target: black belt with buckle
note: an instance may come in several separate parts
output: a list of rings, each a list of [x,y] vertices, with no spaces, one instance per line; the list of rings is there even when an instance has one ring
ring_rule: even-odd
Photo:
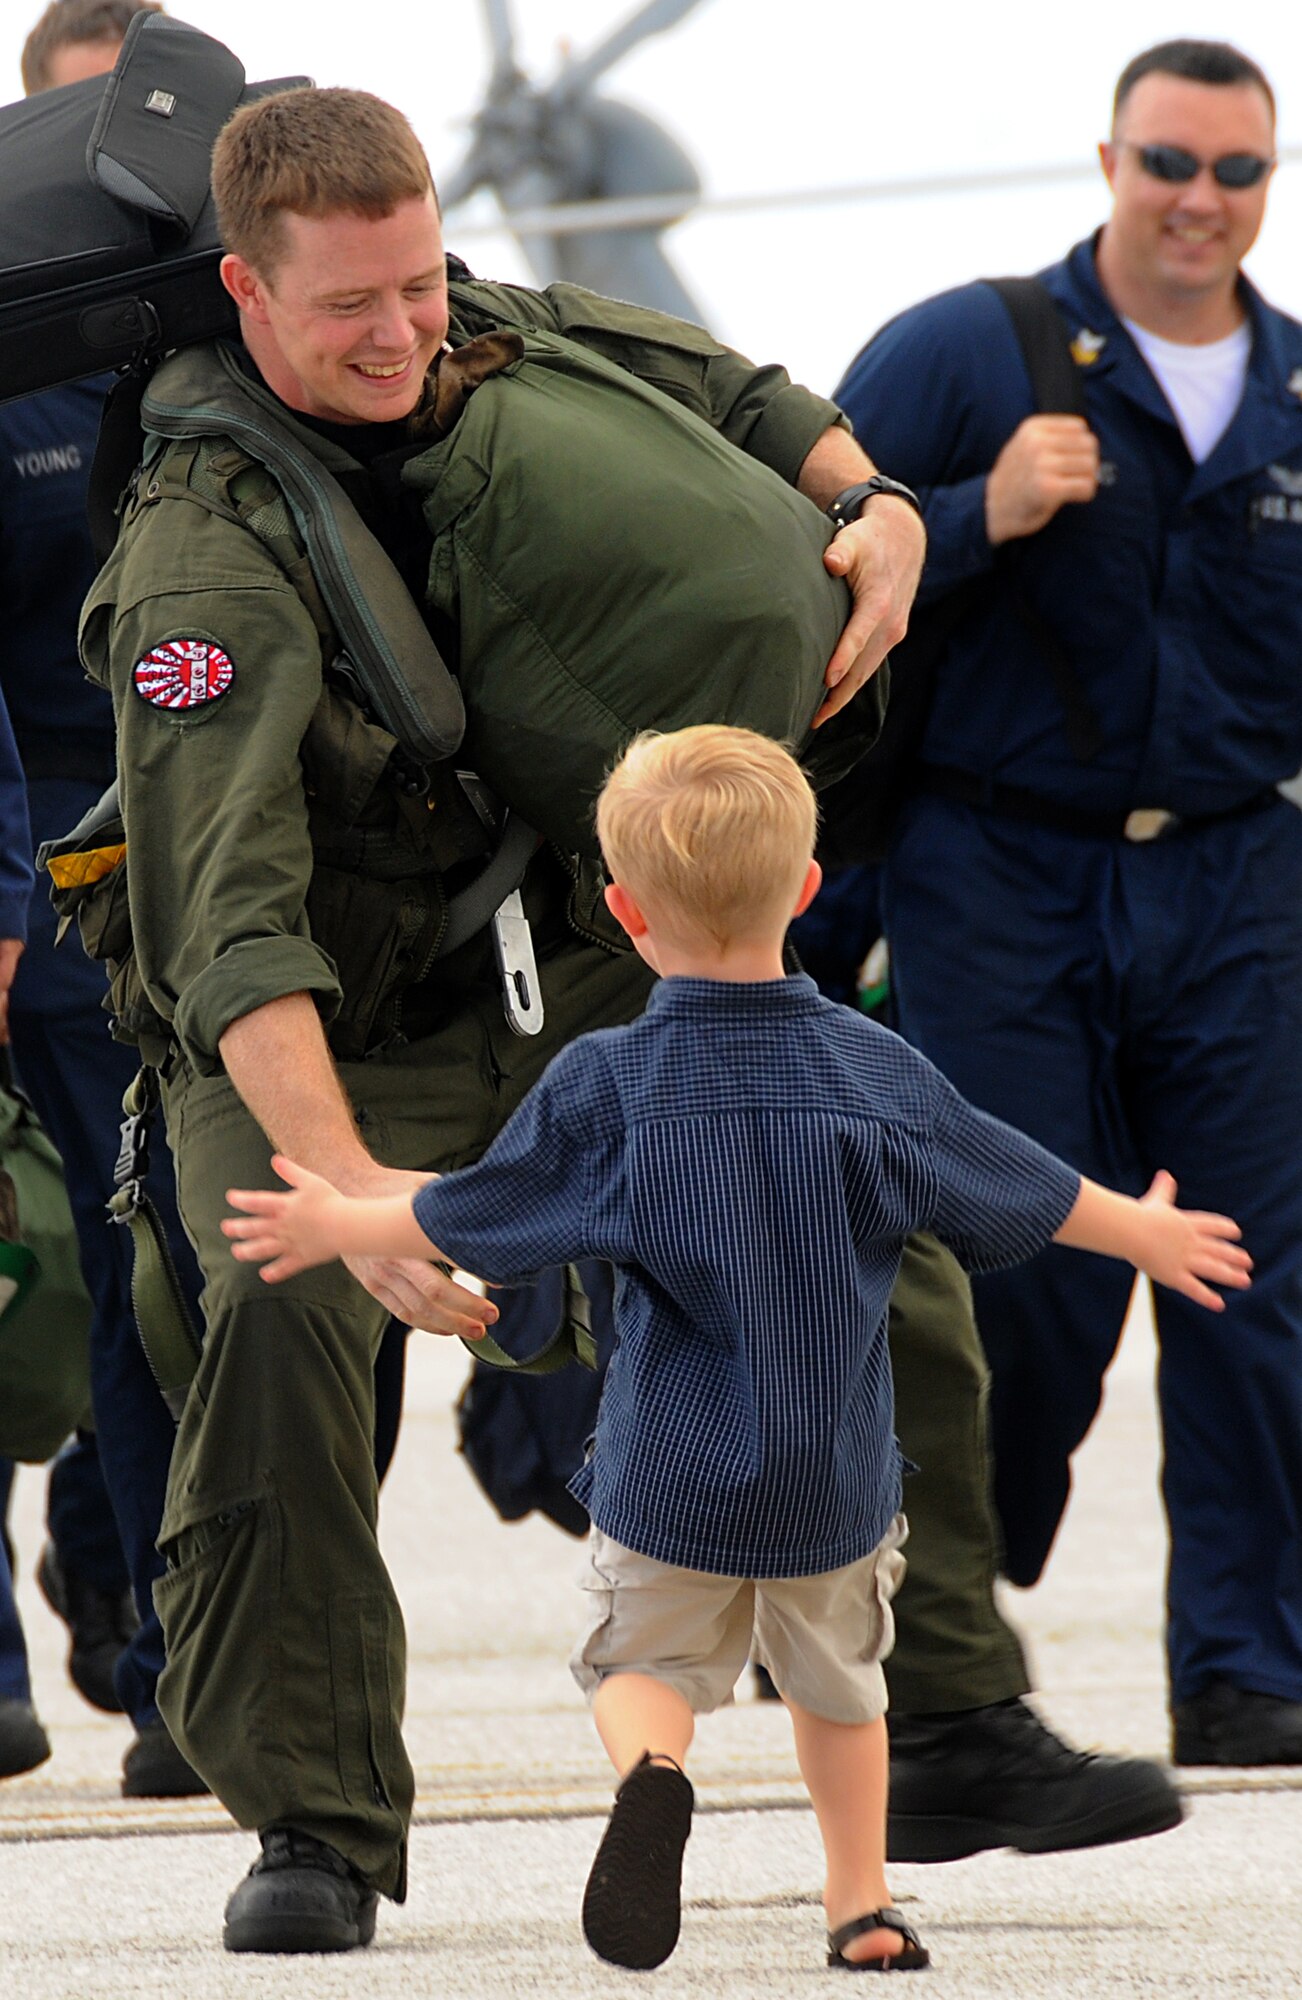
[[[1184,816],[1161,808],[1136,808],[1129,811],[1100,812],[1047,798],[1019,787],[986,780],[971,773],[947,767],[925,766],[921,775],[921,788],[924,792],[1068,833],[1141,843],[1163,838],[1175,832],[1262,809],[1280,797],[1276,787],[1266,787],[1240,803],[1217,812]]]

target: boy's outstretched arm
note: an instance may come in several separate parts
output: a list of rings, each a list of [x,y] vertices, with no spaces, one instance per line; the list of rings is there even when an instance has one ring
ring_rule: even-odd
[[[223,1221],[223,1231],[232,1241],[232,1253],[237,1260],[263,1264],[262,1277],[276,1283],[309,1268],[345,1256],[402,1257],[446,1262],[415,1220],[411,1196],[430,1176],[412,1174],[410,1190],[388,1196],[353,1197],[340,1194],[329,1182],[278,1153],[271,1161],[274,1169],[293,1191],[284,1194],[259,1190],[227,1190],[227,1200],[243,1215]]]
[[[1053,1240],[1065,1245],[1094,1251],[1128,1261],[1156,1281],[1178,1291],[1211,1310],[1223,1311],[1225,1303],[1211,1285],[1243,1290],[1251,1284],[1252,1257],[1239,1246],[1240,1228],[1230,1218],[1212,1213],[1179,1210],[1175,1205],[1177,1189],[1172,1175],[1159,1170],[1145,1196],[1139,1200],[1111,1191],[1083,1177],[1077,1200]]]

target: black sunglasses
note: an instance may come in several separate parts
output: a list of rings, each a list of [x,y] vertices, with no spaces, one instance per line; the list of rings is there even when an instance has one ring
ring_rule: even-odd
[[[1209,167],[1217,184],[1228,190],[1243,190],[1257,186],[1276,163],[1274,159],[1249,153],[1227,154],[1211,162],[1205,162],[1183,148],[1167,144],[1140,145],[1126,141],[1117,141],[1137,151],[1144,172],[1165,183],[1184,184],[1192,181],[1205,164]]]

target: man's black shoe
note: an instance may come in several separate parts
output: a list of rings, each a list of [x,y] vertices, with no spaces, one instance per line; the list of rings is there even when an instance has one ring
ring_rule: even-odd
[[[275,1826],[261,1832],[262,1854],[227,1902],[223,1940],[226,1950],[269,1953],[317,1953],[342,1951],[369,1944],[375,1932],[377,1896],[342,1855],[328,1845],[295,1828]]]
[[[210,1789],[177,1747],[163,1722],[159,1720],[140,1729],[123,1757],[121,1792],[124,1797],[157,1798],[199,1796],[207,1793]]]
[[[1173,1761],[1178,1765],[1215,1765],[1243,1767],[1302,1763],[1302,1703],[1237,1687],[1218,1680],[1173,1709]]]
[[[1184,1816],[1180,1797],[1161,1768],[1146,1760],[1094,1755],[1073,1750],[1049,1730],[1025,1702],[1016,1698],[976,1709],[930,1715],[889,1714],[890,1770],[888,1857],[893,1861],[934,1862],[958,1859],[992,1848],[1011,1847],[1025,1853],[1042,1853],[1124,1841],[1174,1828]]]
[[[120,1713],[122,1706],[114,1690],[113,1674],[117,1659],[139,1625],[130,1591],[109,1593],[66,1570],[53,1543],[46,1541],[39,1559],[35,1579],[52,1610],[68,1626],[71,1640],[67,1672],[76,1688],[91,1705],[105,1712]]]
[[[49,1740],[30,1703],[16,1699],[0,1699],[0,1778],[19,1775],[36,1768],[47,1760],[52,1753]]]

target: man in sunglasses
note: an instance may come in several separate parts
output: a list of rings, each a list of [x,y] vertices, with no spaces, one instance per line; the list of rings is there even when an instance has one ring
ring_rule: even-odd
[[[1228,45],[1180,40],[1146,51],[1121,74],[1111,137],[1099,149],[1113,208],[1100,232],[1041,275],[1075,362],[1084,414],[1041,414],[1006,308],[990,286],[975,283],[917,306],[885,329],[853,362],[837,397],[882,463],[923,496],[930,543],[919,604],[963,590],[962,612],[941,653],[918,786],[896,832],[881,883],[899,1024],[973,1099],[1112,1184],[1139,1190],[1159,1165],[1175,1173],[1185,1203],[1234,1213],[1256,1262],[1254,1288],[1202,1323],[1170,1292],[1157,1293],[1164,1496],[1171,1534],[1167,1637],[1175,1762],[1182,1764],[1302,1764],[1302,816],[1276,789],[1302,765],[1302,326],[1262,300],[1239,269],[1262,224],[1275,153],[1273,92],[1259,67]],[[1046,1562],[1070,1491],[1070,1457],[1091,1424],[1128,1305],[1127,1281],[1053,1249],[1019,1272],[975,1281],[977,1317],[992,1369],[995,1488],[1011,1580],[1032,1585]],[[968,1721],[974,1698],[956,1686],[931,1717],[902,1716],[893,1739],[893,1804],[917,1793],[923,1766],[948,1781],[955,1745],[984,1770]]]

